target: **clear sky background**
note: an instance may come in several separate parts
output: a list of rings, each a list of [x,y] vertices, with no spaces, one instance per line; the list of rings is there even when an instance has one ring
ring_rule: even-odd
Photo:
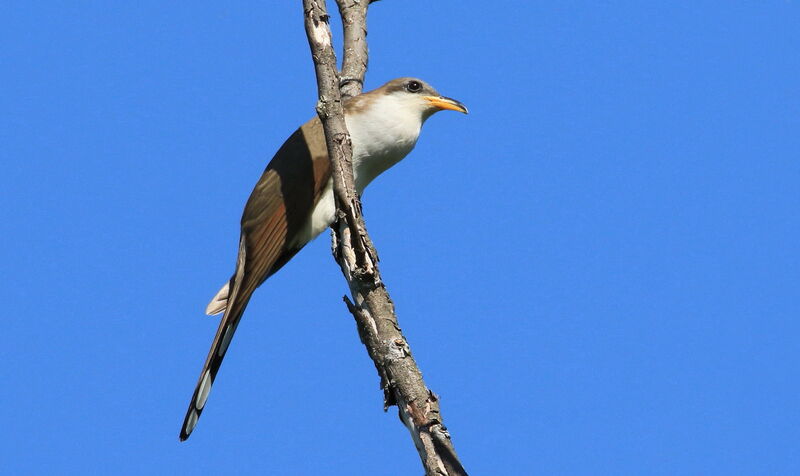
[[[441,396],[444,418],[470,474],[800,474],[798,393],[800,270],[800,5],[797,1],[591,2],[383,1],[370,8],[368,89],[397,76],[417,75],[470,107],[470,116],[441,112],[427,122],[415,151],[366,191],[365,213],[399,317],[429,386]],[[255,293],[197,428],[188,442],[178,443],[179,427],[218,321],[203,314],[206,303],[233,271],[242,206],[273,152],[296,127],[314,114],[316,88],[299,2],[7,2],[0,5],[0,207],[3,321],[0,348],[0,467],[3,473],[413,475],[423,470],[394,408],[384,414],[377,376],[341,299],[347,287],[330,255],[326,233]]]

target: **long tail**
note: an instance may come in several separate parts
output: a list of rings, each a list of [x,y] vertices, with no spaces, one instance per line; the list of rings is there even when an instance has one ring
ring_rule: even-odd
[[[204,407],[221,364],[242,316],[246,303],[237,307],[235,313],[228,312],[234,308],[229,306],[219,325],[193,394],[180,431],[180,440],[184,441],[189,437],[195,427]]]
[[[203,367],[188,408],[180,432],[180,440],[183,441],[187,439],[194,429],[207,401],[210,391],[237,327],[252,294],[254,287],[247,286],[240,290],[244,275],[246,252],[244,244],[244,236],[240,240],[240,245],[236,271],[229,282],[230,292],[226,304],[225,312],[222,318]]]

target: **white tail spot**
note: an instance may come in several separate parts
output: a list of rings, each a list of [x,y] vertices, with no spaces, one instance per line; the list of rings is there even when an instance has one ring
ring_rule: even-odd
[[[209,394],[211,386],[210,373],[210,369],[206,370],[205,374],[200,386],[197,399],[195,403],[196,410],[202,410],[205,404]]]
[[[198,420],[198,413],[193,409],[190,413],[189,417],[187,420],[185,432],[187,436],[192,433],[192,432],[196,425]]]
[[[236,326],[239,322],[235,322],[228,325],[223,336],[218,352],[218,356],[220,357],[224,356],[231,341],[234,331],[235,333]]]

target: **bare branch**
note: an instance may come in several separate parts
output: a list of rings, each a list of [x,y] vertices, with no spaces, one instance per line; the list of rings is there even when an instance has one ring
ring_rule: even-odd
[[[368,4],[366,0],[336,0],[343,25],[343,58],[340,89],[343,97],[349,97],[359,95],[363,88],[363,82],[368,63],[366,15]]]
[[[319,96],[317,111],[323,124],[329,156],[332,162],[334,195],[337,207],[337,218],[333,225],[333,252],[350,287],[353,301],[345,297],[345,302],[355,319],[360,337],[381,378],[385,408],[397,404],[402,420],[410,432],[428,476],[466,476],[466,472],[460,463],[440,414],[438,397],[427,388],[407,342],[400,329],[391,299],[380,277],[377,254],[369,238],[361,213],[361,203],[354,186],[352,163],[352,146],[344,119],[342,96],[360,94],[367,63],[366,30],[367,0],[337,0],[345,27],[344,69],[347,81],[340,81],[328,20],[325,0],[304,0],[305,27],[315,67]]]

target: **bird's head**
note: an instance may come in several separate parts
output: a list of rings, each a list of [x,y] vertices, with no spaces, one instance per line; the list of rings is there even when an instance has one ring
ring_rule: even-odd
[[[465,105],[458,101],[441,95],[430,85],[421,79],[406,77],[392,80],[372,92],[372,93],[385,95],[404,108],[411,110],[418,111],[424,120],[436,112],[443,110],[452,110],[467,114],[468,110]]]

